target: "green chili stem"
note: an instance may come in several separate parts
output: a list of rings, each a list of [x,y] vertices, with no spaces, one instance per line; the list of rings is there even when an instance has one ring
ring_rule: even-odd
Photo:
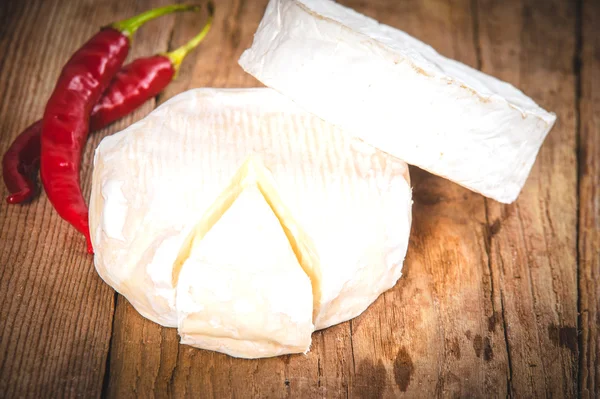
[[[193,38],[188,42],[182,46],[170,52],[162,54],[170,60],[176,73],[176,75],[182,62],[187,55],[201,43],[208,33],[211,27],[213,21],[214,15],[214,5],[211,0],[207,4],[208,12],[208,16],[207,21],[202,30]]]
[[[153,9],[142,13],[131,18],[113,23],[109,26],[119,31],[128,37],[132,36],[140,26],[149,21],[158,17],[166,15],[174,12],[191,11],[197,11],[202,8],[198,5],[175,4]]]

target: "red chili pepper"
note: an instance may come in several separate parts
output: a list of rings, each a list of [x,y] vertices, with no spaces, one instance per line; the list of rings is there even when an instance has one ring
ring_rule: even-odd
[[[37,191],[34,181],[32,177],[36,174],[39,167],[39,163],[41,148],[40,136],[41,136],[42,121],[38,120],[23,131],[13,142],[5,154],[2,161],[3,171],[3,178],[6,186],[11,194],[7,198],[8,204],[16,204],[31,200]]]
[[[90,126],[91,130],[97,130],[131,112],[149,99],[157,95],[169,84],[176,74],[185,56],[196,47],[204,38],[210,29],[214,13],[214,5],[209,1],[208,6],[209,13],[207,23],[199,34],[183,46],[171,52],[136,60],[119,71],[102,98],[93,108]]]
[[[185,56],[201,42],[208,32],[212,23],[214,11],[212,4],[208,3],[209,15],[208,20],[202,31],[187,44],[170,53],[138,59],[123,67],[115,76],[99,101],[94,107],[90,116],[90,131],[99,130],[135,110],[146,101],[160,93],[172,80]],[[40,150],[40,139],[42,127],[42,120],[31,125],[16,138],[3,157],[3,179],[10,193],[6,201],[11,204],[16,204],[31,200],[38,191],[33,178],[39,168]]]
[[[93,253],[89,232],[88,217],[88,210],[82,195],[79,183],[79,169],[82,150],[87,137],[91,111],[125,60],[130,46],[129,37],[146,21],[171,12],[196,9],[196,6],[173,5],[149,11],[127,20],[115,23],[97,33],[74,54],[63,68],[53,92],[47,104],[42,121],[41,150],[41,180],[50,201],[61,217],[72,225],[86,237],[88,252]]]

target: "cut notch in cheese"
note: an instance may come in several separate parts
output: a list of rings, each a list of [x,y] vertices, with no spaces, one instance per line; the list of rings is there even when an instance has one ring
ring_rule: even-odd
[[[399,30],[382,24],[330,0],[271,0],[254,38],[252,46],[243,53],[239,61],[244,70],[268,86],[277,90],[305,109],[383,151],[501,202],[509,203],[515,200],[524,185],[542,143],[555,122],[556,116],[538,106],[533,100],[511,85],[456,61],[446,58],[424,43]]]
[[[283,220],[272,210],[273,198],[268,201],[263,188],[269,185],[264,167],[257,158],[251,157],[240,169],[230,185],[188,239],[180,255],[174,272],[177,288],[176,304],[181,342],[223,352],[237,357],[254,358],[309,351],[313,326],[313,302],[311,281],[298,262],[298,257],[286,234],[299,231],[287,214]],[[269,192],[274,193],[274,187],[269,187]],[[278,204],[280,210],[284,204]]]
[[[182,266],[189,257],[193,243],[201,241],[246,188],[255,185],[259,190],[280,224],[300,265],[311,281],[313,297],[313,316],[316,317],[320,309],[321,289],[321,276],[318,256],[309,236],[305,233],[279,195],[271,175],[258,156],[252,154],[238,170],[229,185],[217,199],[190,233],[181,248],[173,267],[173,276],[172,283],[174,287],[178,284],[179,276]]]

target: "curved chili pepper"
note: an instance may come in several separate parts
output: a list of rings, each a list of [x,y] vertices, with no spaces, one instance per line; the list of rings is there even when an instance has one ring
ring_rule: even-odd
[[[94,107],[90,116],[90,131],[96,131],[127,115],[140,106],[146,101],[160,93],[172,80],[185,56],[203,40],[211,27],[214,10],[212,3],[208,3],[209,16],[206,24],[201,32],[189,42],[183,46],[170,53],[138,59],[125,66],[116,74],[98,103]],[[42,121],[40,120],[31,125],[16,138],[3,157],[3,176],[6,186],[11,194],[7,198],[7,202],[11,204],[23,203],[32,199],[38,191],[32,177],[36,174],[39,167]]]
[[[88,133],[90,113],[104,91],[125,60],[130,46],[130,36],[144,23],[151,19],[176,11],[197,9],[197,6],[173,5],[149,11],[127,20],[117,22],[102,30],[85,43],[69,60],[64,67],[46,107],[42,121],[41,148],[41,180],[50,201],[61,217],[72,225],[86,237],[88,252],[93,253],[89,232],[88,211],[79,184],[79,169],[82,151]]]
[[[102,98],[93,109],[90,124],[91,130],[97,130],[131,112],[149,99],[159,94],[173,79],[186,55],[196,47],[204,39],[211,27],[214,14],[214,5],[209,1],[208,6],[208,19],[201,32],[184,45],[174,51],[137,60],[122,68],[116,75]]]
[[[40,136],[41,136],[42,121],[38,120],[23,131],[13,142],[5,154],[2,161],[3,171],[3,178],[6,186],[11,194],[7,198],[8,204],[16,204],[31,200],[37,191],[36,186],[32,177],[38,172],[41,148]]]

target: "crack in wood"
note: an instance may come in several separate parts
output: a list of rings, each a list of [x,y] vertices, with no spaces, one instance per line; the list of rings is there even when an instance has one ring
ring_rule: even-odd
[[[495,318],[496,312],[494,300],[495,296],[494,281],[494,276],[491,257],[492,257],[492,241],[493,237],[489,218],[488,199],[484,197],[484,205],[486,224],[486,228],[485,235],[486,243],[485,247],[487,255],[487,266],[490,277],[490,292],[493,315]],[[506,353],[507,355],[507,361],[508,373],[506,378],[507,390],[507,395],[512,396],[512,385],[513,373],[511,353],[507,330],[504,302],[504,295],[501,287],[499,287],[500,305],[500,313],[502,320],[502,326]],[[499,256],[500,262],[502,261]]]
[[[510,345],[508,337],[507,327],[505,314],[504,299],[504,295],[501,289],[500,291],[500,296],[501,310],[503,331],[506,349],[507,355],[507,362],[509,374],[507,380],[507,394],[509,397],[513,397],[512,390],[513,371],[511,353]]]
[[[317,359],[317,383],[318,387],[321,387],[322,370],[321,366],[321,358]]]
[[[583,13],[583,0],[576,0],[575,5],[575,46],[573,62],[573,71],[575,75],[575,129],[576,133],[575,138],[575,144],[577,165],[576,188],[577,197],[576,210],[577,214],[576,221],[576,239],[575,243],[576,247],[576,268],[577,290],[577,313],[576,324],[578,353],[579,353],[577,373],[575,383],[577,384],[576,391],[581,398],[583,390],[583,370],[585,366],[584,361],[585,356],[584,351],[584,336],[582,333],[583,323],[581,296],[581,264],[580,251],[581,207],[580,203],[581,193],[581,179],[583,168],[582,164],[585,160],[581,153],[582,148],[581,141],[581,108],[582,86],[581,72],[583,43],[583,29],[582,25]]]
[[[541,325],[537,311],[537,304],[534,290],[533,281],[532,268],[530,264],[530,250],[525,238],[525,230],[518,203],[515,203],[516,215],[519,225],[519,237],[525,251],[527,261],[528,285],[531,297],[532,308],[535,319],[535,337],[538,344],[538,349],[541,354],[543,352],[539,333],[538,326]],[[552,396],[549,391],[548,380],[549,376],[546,371],[545,365],[543,359],[541,360],[542,373],[544,377],[544,385],[546,398]]]
[[[170,373],[169,379],[168,380],[168,384],[167,391],[171,390],[174,385],[175,377],[176,373],[178,369],[179,361],[180,355],[179,357],[180,352],[180,348],[178,348],[175,361],[174,366]]]
[[[482,71],[482,55],[480,38],[479,27],[479,7],[478,0],[471,0],[472,29],[473,33],[473,40],[476,58],[476,69]]]
[[[351,350],[352,358],[353,375],[356,375],[355,357],[354,353],[353,336],[353,320],[351,320],[347,323],[349,323],[349,333]]]
[[[444,391],[445,378],[444,377],[444,367],[447,363],[447,354],[444,323],[443,325],[441,306],[439,300],[439,295],[435,286],[432,293],[434,297],[433,302],[433,306],[437,315],[438,331],[440,335],[441,356],[440,356],[442,360],[438,363],[438,368],[437,366],[438,374],[437,381],[435,390],[436,394],[441,397]]]
[[[106,358],[105,367],[102,386],[100,396],[104,398],[108,396],[108,391],[110,380],[110,365],[112,352],[112,348],[114,336],[116,315],[116,311],[118,298],[118,294],[115,290],[113,297],[113,316],[111,326],[111,332],[108,346],[108,350]]]
[[[490,223],[489,215],[488,198],[483,198],[486,225],[485,232],[485,249],[487,256],[487,266],[490,282],[490,300],[492,308],[492,317],[496,317],[494,278],[492,263],[492,239],[498,232],[500,225]],[[502,325],[505,348],[507,359],[507,365],[508,371],[506,377],[507,396],[512,397],[512,387],[513,371],[511,354],[509,341],[508,337],[502,288],[499,286],[500,303],[501,307],[500,314],[502,318]],[[473,37],[476,59],[476,68],[481,71],[483,66],[479,26],[479,7],[478,0],[471,0],[472,25]]]

